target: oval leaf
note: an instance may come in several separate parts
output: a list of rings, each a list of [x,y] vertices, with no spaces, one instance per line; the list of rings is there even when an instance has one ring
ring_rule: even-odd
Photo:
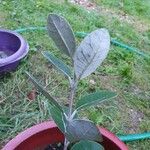
[[[101,135],[98,128],[97,127],[93,122],[87,120],[83,120],[75,119],[74,120],[68,121],[66,127],[66,132],[67,130],[66,135],[67,139],[71,142],[76,142],[82,140],[86,140],[101,141],[102,139]]]
[[[104,150],[104,149],[100,144],[93,141],[85,140],[81,140],[81,141],[77,143],[74,145],[73,146],[71,149],[72,150]]]
[[[68,22],[62,17],[55,14],[49,14],[48,18],[48,22],[47,27],[49,35],[53,40],[58,48],[63,52],[68,55],[68,56],[73,57],[76,47],[75,38],[72,30]]]
[[[59,107],[59,110],[63,112],[62,108],[61,107],[55,99],[41,86],[32,75],[27,72],[26,73],[27,75],[34,85],[39,91],[40,92],[48,99],[50,100],[50,104],[56,106],[58,109]]]
[[[99,92],[92,93],[87,95],[83,97],[81,97],[81,99],[77,101],[76,105],[76,109],[79,110],[88,106],[95,105],[109,99],[116,97],[118,95],[114,92],[108,91],[97,91]]]
[[[43,54],[46,59],[47,57],[47,60],[51,63],[59,70],[70,79],[71,79],[71,75],[72,77],[71,72],[71,71],[69,67],[64,63],[56,57],[54,56],[49,52],[46,51],[41,53]]]
[[[66,119],[64,114],[65,113],[61,111],[58,107],[54,106],[50,106],[50,112],[51,116],[56,124],[57,124],[58,128],[64,133],[66,132]]]
[[[106,57],[109,51],[110,43],[110,37],[109,32],[105,29],[99,29],[95,31],[94,31],[87,36],[85,38],[81,43],[76,52],[75,51],[74,60],[74,64],[76,76],[79,79],[85,78],[86,77],[95,71],[97,67],[101,64]]]

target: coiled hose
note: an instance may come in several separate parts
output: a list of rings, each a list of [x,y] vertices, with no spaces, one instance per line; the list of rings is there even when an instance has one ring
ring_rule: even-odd
[[[146,132],[148,133],[133,134],[123,135],[118,135],[118,138],[123,141],[126,142],[133,141],[137,140],[150,139],[150,132]],[[145,58],[150,58],[150,56],[139,50],[135,48],[131,47],[127,45],[117,41],[118,40],[112,39],[111,40],[111,44],[118,46],[122,48],[131,52],[133,52]],[[46,27],[26,27],[28,28],[24,28],[13,30],[16,32],[20,32],[20,33],[22,32],[31,31],[38,30],[42,30],[40,31],[46,30]],[[80,38],[84,38],[88,33],[82,32],[75,32],[75,35]]]
[[[111,44],[116,45],[114,46],[118,46],[124,49],[125,50],[129,50],[127,51],[135,53],[143,57],[148,59],[149,58],[150,58],[149,54],[147,54],[133,47],[129,46],[114,39],[111,39]],[[26,27],[28,28],[23,28],[14,30],[14,31],[19,32],[31,31],[38,30],[42,30],[40,31],[46,30],[46,27]],[[78,38],[83,38],[89,33],[84,32],[75,32],[75,36],[80,37]]]

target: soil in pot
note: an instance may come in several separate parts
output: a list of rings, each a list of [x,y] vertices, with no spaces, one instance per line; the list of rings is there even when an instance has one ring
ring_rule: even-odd
[[[63,143],[59,143],[57,144],[51,144],[47,146],[44,150],[63,150],[64,146]]]

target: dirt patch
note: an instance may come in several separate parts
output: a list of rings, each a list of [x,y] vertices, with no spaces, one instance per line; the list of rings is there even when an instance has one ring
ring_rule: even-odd
[[[140,20],[134,16],[134,17],[129,15],[122,11],[117,12],[109,8],[109,9],[102,6],[98,6],[94,3],[89,0],[71,0],[69,1],[75,4],[79,5],[85,8],[90,11],[90,10],[94,10],[98,11],[101,15],[105,16],[111,19],[113,18],[117,18],[120,22],[125,22],[133,26],[137,31],[142,32],[146,31],[150,28],[150,24],[146,23],[145,22]]]
[[[1,24],[4,20],[5,22],[6,15],[2,12],[0,12],[0,22]],[[0,27],[1,27],[1,26],[0,25]]]
[[[128,132],[132,133],[136,132],[139,127],[139,126],[141,122],[144,117],[144,114],[141,112],[134,109],[129,109],[128,113],[129,115],[130,124],[130,128],[128,128]]]
[[[135,17],[134,15],[134,17],[129,15],[122,11],[116,12],[114,10],[103,8],[105,7],[98,7],[99,11],[100,12],[104,15],[112,18],[116,18],[121,22],[125,22],[133,26],[133,29],[134,27],[137,31],[142,32],[147,31],[150,27],[149,25]]]
[[[126,100],[124,98],[124,94],[123,94],[121,89],[116,86],[116,83],[119,83],[121,80],[121,78],[117,76],[99,75],[100,80],[101,84],[101,86],[105,88],[118,93],[118,95],[115,102],[117,105],[121,116],[120,121],[121,123],[122,121],[122,128],[124,132],[130,134],[138,132],[140,128],[140,125],[142,121],[144,118],[144,114],[142,112],[127,105]],[[142,91],[138,88],[134,88],[134,89],[133,93],[136,94]],[[131,90],[133,88],[132,86],[128,89]]]
[[[122,79],[120,77],[116,76],[111,76],[103,75],[99,75],[100,80],[101,84],[102,87],[106,89],[113,90],[111,91],[117,92],[118,91],[117,86],[114,85],[114,83],[116,83],[120,81]]]
[[[144,119],[145,116],[144,113],[139,110],[138,110],[134,108],[133,108],[127,104],[125,98],[124,100],[124,96],[120,93],[117,98],[116,104],[117,104],[119,112],[120,112],[120,121],[122,124],[122,129],[124,132],[124,133],[128,134],[132,134],[136,133],[140,131],[140,125]]]
[[[88,0],[70,0],[71,3],[77,4],[87,9],[88,10],[96,10],[97,7],[95,3],[93,3]]]
[[[132,92],[132,94],[137,96],[139,98],[147,100],[150,100],[150,92],[145,90],[140,89],[140,87],[136,86],[138,85],[133,84],[129,87],[131,88],[126,89],[126,92]]]

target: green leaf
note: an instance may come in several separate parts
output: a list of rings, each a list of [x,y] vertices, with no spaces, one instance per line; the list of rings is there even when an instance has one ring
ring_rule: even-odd
[[[72,58],[76,49],[76,47],[75,38],[72,30],[68,22],[62,17],[55,14],[49,14],[47,23],[47,27],[49,35],[53,40],[58,48],[67,55],[71,57]]]
[[[101,64],[106,57],[109,51],[110,45],[110,37],[109,32],[105,29],[100,29],[93,31],[93,32],[86,36],[77,49],[74,55],[74,64],[75,72],[77,79],[82,79],[86,77],[95,71],[100,64]]]
[[[56,106],[59,110],[63,112],[62,108],[61,107],[55,99],[44,89],[45,88],[41,86],[43,85],[40,85],[32,75],[27,72],[26,73],[27,75],[34,85],[39,91],[40,92],[48,99],[50,100],[50,104]]]
[[[69,112],[69,107],[67,106],[63,106],[63,108],[62,108],[66,115],[68,116]]]
[[[41,53],[43,54],[46,59],[47,57],[47,60],[51,63],[60,71],[69,78],[71,78],[72,74],[71,76],[71,71],[69,67],[56,57],[54,56],[49,52],[46,51]]]
[[[40,85],[32,75],[27,72],[26,73],[32,82],[35,86],[46,98],[50,100],[50,104],[51,104],[50,108],[50,112],[53,119],[57,125],[60,130],[64,133],[65,133],[65,116],[63,111],[61,107],[53,97]]]
[[[76,109],[79,110],[88,106],[95,105],[109,99],[116,97],[118,95],[114,92],[108,91],[97,91],[99,92],[92,93],[87,95],[83,97],[81,97],[81,99],[77,101],[76,105]]]
[[[50,109],[51,116],[56,124],[57,124],[58,128],[64,133],[66,132],[66,126],[65,128],[66,124],[66,118],[64,114],[64,112],[62,112],[59,108],[55,106],[51,106]]]
[[[93,141],[85,140],[81,140],[81,141],[73,145],[74,146],[70,149],[73,150],[104,150],[104,149],[100,144]]]
[[[82,140],[87,140],[102,141],[102,138],[98,128],[97,127],[94,123],[88,120],[84,120],[75,119],[68,121],[66,125],[66,135],[67,139],[71,142],[76,142]]]
[[[62,108],[64,112],[68,117],[69,114],[69,106],[63,106]],[[74,111],[74,113],[71,119],[75,119],[79,117],[78,116],[77,111]]]

